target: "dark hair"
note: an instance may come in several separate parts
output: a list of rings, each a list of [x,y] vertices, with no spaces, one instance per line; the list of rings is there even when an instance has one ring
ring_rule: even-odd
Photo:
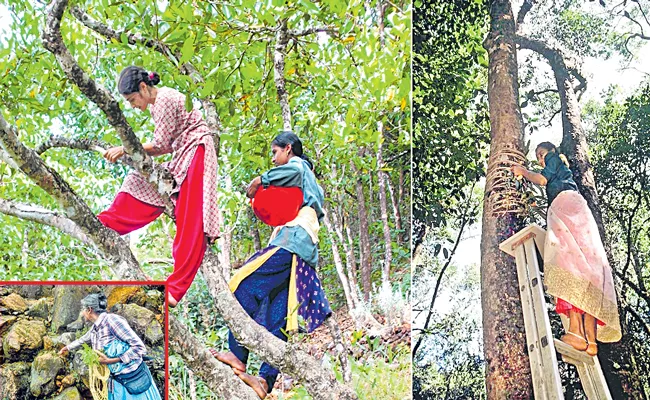
[[[549,142],[542,142],[537,145],[536,150],[540,148],[547,150],[549,152],[553,152],[557,154],[565,165],[566,165],[568,169],[570,166],[568,160],[565,155],[559,152],[557,148],[553,143]]]
[[[157,85],[160,81],[160,77],[158,73],[154,72],[149,72],[142,68],[137,66],[128,66],[120,74],[118,81],[118,92],[123,95],[139,92],[140,83],[143,82],[148,86],[152,86]]]
[[[274,138],[271,144],[283,148],[290,144],[291,144],[293,154],[301,158],[307,162],[312,170],[314,169],[314,165],[312,162],[303,152],[302,142],[301,141],[296,134],[290,131],[283,131]]]
[[[107,297],[102,293],[95,293],[87,296],[81,300],[81,305],[87,308],[92,308],[96,313],[100,314],[105,312],[108,304]]]

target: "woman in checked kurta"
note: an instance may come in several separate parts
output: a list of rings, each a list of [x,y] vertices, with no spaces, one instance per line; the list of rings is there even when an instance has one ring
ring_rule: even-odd
[[[132,329],[124,318],[118,315],[106,312],[107,302],[106,296],[102,294],[90,294],[81,300],[83,318],[93,324],[86,334],[61,349],[58,353],[63,356],[67,356],[69,352],[78,349],[84,344],[90,344],[93,349],[100,352],[99,362],[107,366],[110,372],[108,387],[108,400],[161,400],[160,394],[146,365],[142,360],[147,351],[143,342]]]
[[[310,332],[317,328],[332,312],[316,273],[318,261],[318,239],[319,221],[323,216],[324,192],[318,185],[309,160],[303,153],[301,140],[293,133],[284,131],[272,141],[272,162],[277,166],[251,181],[247,191],[247,196],[254,199],[256,212],[266,223],[281,224],[274,229],[269,246],[253,255],[230,281],[230,288],[246,312],[275,336],[285,341],[288,337],[283,333],[298,330],[298,314],[304,319]],[[249,351],[238,343],[231,331],[229,337],[229,353],[213,353],[217,359],[231,366],[235,374],[256,391],[260,398],[264,398],[272,390],[279,371],[267,363],[262,364],[257,378],[245,373]],[[296,204],[295,211],[289,218],[291,205]],[[269,197],[276,197],[268,202]]]
[[[217,196],[217,159],[212,135],[199,110],[185,111],[185,95],[172,88],[154,86],[160,82],[159,74],[132,65],[121,72],[118,83],[118,90],[133,107],[144,111],[149,107],[155,126],[153,142],[143,144],[144,149],[150,157],[172,153],[172,161],[163,164],[173,174],[175,185],[171,197],[175,204],[176,230],[173,246],[174,270],[167,280],[170,306],[175,306],[187,292],[202,262],[209,240],[215,240],[219,235]],[[137,172],[131,172],[126,178],[112,205],[97,216],[103,224],[123,235],[140,228],[155,220],[164,210],[164,203],[158,192]],[[125,154],[123,145],[106,150],[105,158],[113,163]]]
[[[553,143],[543,142],[536,147],[536,157],[543,169],[539,174],[518,166],[512,166],[512,172],[516,175],[521,175],[532,182],[546,187],[549,207],[547,215],[547,231],[544,252],[544,282],[547,287],[547,292],[557,298],[556,311],[568,315],[570,323],[568,332],[560,338],[576,349],[593,356],[597,354],[597,340],[601,342],[615,342],[621,339],[621,334],[615,289],[611,271],[595,220],[585,200],[580,194],[565,157],[559,153]]]

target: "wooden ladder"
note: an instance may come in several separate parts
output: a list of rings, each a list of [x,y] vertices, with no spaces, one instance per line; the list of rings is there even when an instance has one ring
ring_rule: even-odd
[[[537,255],[537,247],[543,260],[545,231],[537,225],[530,225],[503,242],[498,248],[516,258],[518,279],[525,326],[528,353],[530,361],[535,399],[562,400],[564,396],[558,366],[557,353],[561,354],[564,361],[576,366],[585,393],[590,400],[608,400],[612,399],[603,373],[598,358],[590,356],[584,352],[576,350],[571,346],[553,337],[549,320]],[[568,318],[561,315],[565,331],[568,327]]]

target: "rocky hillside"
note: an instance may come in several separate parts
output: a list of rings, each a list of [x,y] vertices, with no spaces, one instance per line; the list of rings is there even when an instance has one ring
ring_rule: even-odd
[[[3,348],[0,354],[0,400],[21,400],[42,399],[71,400],[92,399],[88,386],[88,368],[82,361],[81,352],[71,353],[67,358],[59,357],[58,351],[87,331],[91,324],[84,324],[80,316],[81,307],[80,300],[88,294],[103,291],[108,298],[108,311],[123,316],[146,345],[150,359],[146,361],[164,399],[164,390],[164,290],[164,286],[133,286],[35,285],[0,286],[0,340]]]

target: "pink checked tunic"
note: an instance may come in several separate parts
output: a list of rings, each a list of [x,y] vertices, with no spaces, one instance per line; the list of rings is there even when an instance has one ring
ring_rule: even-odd
[[[203,181],[203,219],[204,231],[209,238],[213,239],[219,237],[219,211],[217,201],[217,159],[212,135],[200,112],[195,109],[188,113],[185,108],[185,95],[172,88],[162,87],[157,90],[157,96],[154,104],[149,107],[155,125],[153,145],[158,154],[172,153],[172,161],[161,164],[172,173],[176,183],[172,192],[172,201],[176,201],[177,194],[187,175],[188,169],[193,159],[196,150],[199,145],[204,145],[205,150],[204,163],[205,167]],[[157,206],[163,207],[164,203],[158,192],[137,171],[133,171],[128,174],[123,183],[120,192],[126,192],[142,202]]]

